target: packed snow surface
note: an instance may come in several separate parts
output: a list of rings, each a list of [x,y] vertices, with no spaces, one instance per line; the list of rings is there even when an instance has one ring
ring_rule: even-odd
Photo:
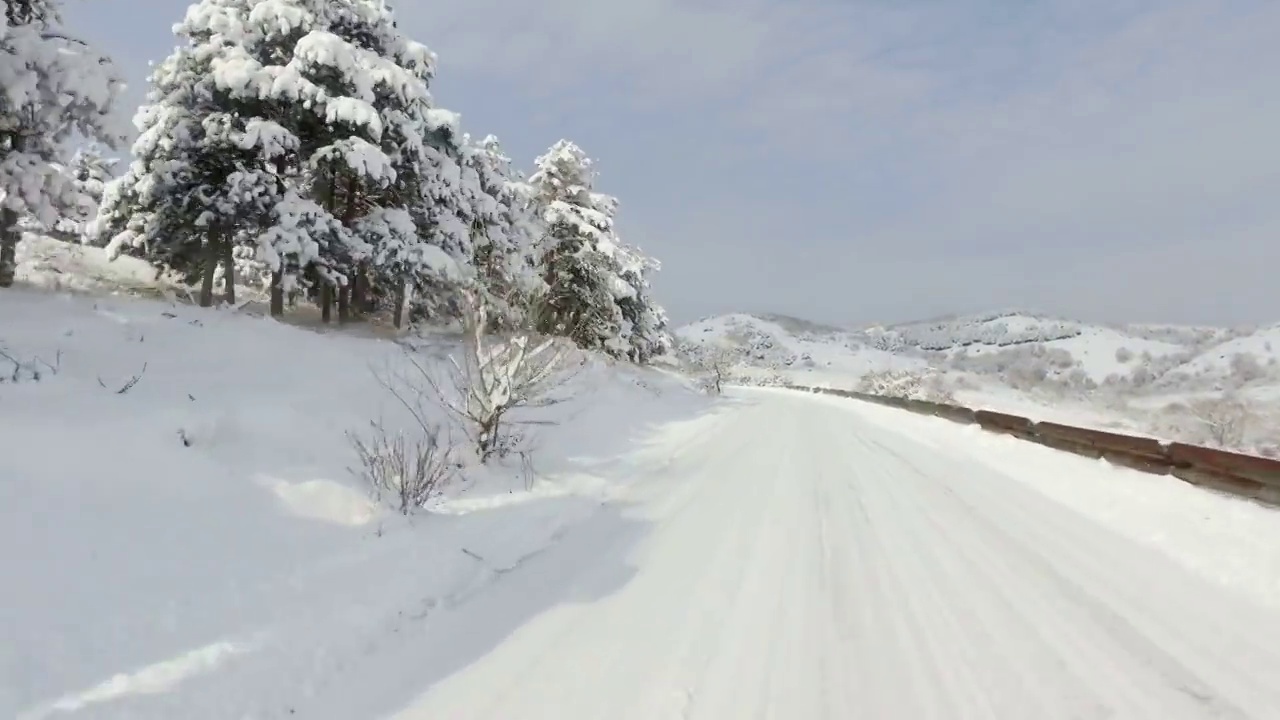
[[[684,427],[671,427],[642,460],[648,480],[632,486],[625,515],[644,529],[615,526],[612,518],[584,524],[567,534],[558,549],[538,558],[428,633],[429,643],[458,641],[532,596],[571,587],[567,601],[525,624],[484,658],[440,682],[395,718],[530,718],[779,718],[1163,718],[1274,718],[1280,711],[1277,549],[1253,545],[1236,520],[1277,540],[1274,514],[1163,481],[1130,489],[1136,474],[1026,446],[976,444],[965,428],[838,399],[755,391]],[[1212,550],[1251,554],[1270,579],[1244,587],[1227,577],[1197,573],[1180,512],[1169,512],[1163,534],[1148,535],[1148,523],[1167,506],[1185,504],[1224,537]],[[1066,475],[1109,504],[1058,501]]]
[[[428,513],[406,520],[370,500],[344,469],[352,460],[342,435],[395,408],[368,370],[400,356],[391,342],[289,328],[273,321],[148,301],[59,297],[14,290],[3,295],[5,351],[43,374],[1,385],[0,558],[6,581],[0,624],[0,718],[219,719],[228,718],[550,720],[913,718],[923,720],[1115,717],[1178,720],[1280,718],[1280,516],[1260,506],[941,421],[839,398],[773,390],[737,390],[715,401],[693,394],[679,377],[599,362],[587,365],[536,442],[537,476],[527,482],[494,467],[450,493]]]

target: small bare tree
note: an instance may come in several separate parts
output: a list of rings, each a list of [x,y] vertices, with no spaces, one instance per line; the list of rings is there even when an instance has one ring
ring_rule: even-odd
[[[734,363],[733,355],[730,349],[717,346],[705,353],[698,364],[707,375],[705,386],[708,391],[717,395],[722,393],[724,384],[728,381],[732,367]]]
[[[462,314],[464,334],[461,357],[451,355],[448,359],[446,375],[443,380],[415,358],[410,359],[419,375],[433,394],[437,403],[461,421],[466,427],[482,462],[506,450],[502,440],[502,429],[514,410],[526,408],[544,408],[562,402],[566,399],[555,394],[571,379],[576,368],[569,360],[572,344],[563,338],[543,338],[523,330],[498,334],[488,334],[489,323],[487,308],[475,292],[463,294]]]
[[[450,442],[439,425],[424,426],[422,434],[410,440],[402,430],[392,434],[379,422],[373,422],[368,437],[347,434],[359,459],[359,467],[351,470],[368,485],[375,501],[380,502],[389,498],[401,514],[408,515],[425,506],[440,493],[452,478],[457,466]]]
[[[1192,414],[1203,426],[1216,445],[1223,448],[1240,448],[1243,444],[1247,428],[1252,414],[1247,404],[1237,396],[1229,394],[1218,398],[1203,398],[1190,403],[1189,408]]]

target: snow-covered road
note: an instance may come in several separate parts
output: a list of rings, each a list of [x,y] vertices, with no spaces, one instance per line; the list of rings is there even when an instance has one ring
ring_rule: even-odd
[[[757,390],[727,403],[721,411],[666,432],[635,459],[636,480],[620,499],[634,523],[588,522],[569,531],[556,546],[502,577],[481,595],[439,617],[422,639],[442,651],[532,598],[561,593],[567,600],[531,618],[395,715],[400,720],[601,720],[893,719],[914,720],[1108,718],[1167,720],[1280,717],[1280,614],[1046,495],[1029,482],[985,461],[963,429],[834,398]]]

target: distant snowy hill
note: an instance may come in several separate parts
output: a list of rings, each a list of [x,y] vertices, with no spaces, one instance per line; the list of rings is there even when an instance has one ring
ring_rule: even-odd
[[[733,381],[843,387],[971,405],[1086,426],[1114,428],[1179,440],[1272,451],[1280,420],[1280,325],[1261,328],[1224,328],[1147,324],[1096,324],[1020,311],[1003,311],[857,329],[832,327],[785,316],[736,314],[706,318],[676,330],[678,354],[688,368],[707,368],[718,360]],[[1230,432],[1198,417],[1199,404],[1228,401],[1241,405],[1248,420],[1232,424]]]
[[[1001,374],[1022,358],[1043,358],[1050,378],[1066,377],[1074,372],[1081,383],[1121,382],[1138,374],[1153,383],[1168,373],[1217,379],[1232,372],[1232,358],[1238,354],[1253,355],[1264,365],[1277,355],[1269,348],[1280,347],[1280,326],[1259,330],[1161,325],[1100,325],[1015,311],[1008,311],[856,329],[840,328],[779,315],[732,314],[703,319],[676,330],[681,355],[695,363],[714,350],[728,352],[739,367],[788,373],[816,369],[847,373],[854,380],[868,373],[925,366],[983,374]]]
[[[748,376],[777,375],[794,382],[812,382],[816,378],[834,380],[859,378],[867,374],[892,370],[921,369],[927,364],[923,358],[893,352],[870,345],[865,334],[778,315],[760,316],[745,314],[732,314],[704,319],[676,330],[677,354],[692,366],[706,365],[713,356],[726,356],[735,373]]]

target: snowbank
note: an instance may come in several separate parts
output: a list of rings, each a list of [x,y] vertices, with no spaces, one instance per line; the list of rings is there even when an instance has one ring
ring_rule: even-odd
[[[344,434],[381,417],[394,427],[405,419],[372,370],[404,361],[401,348],[392,341],[315,333],[261,318],[136,298],[57,295],[15,288],[0,294],[0,349],[14,361],[0,359],[0,438],[0,566],[5,567],[5,610],[0,619],[0,717],[45,718],[79,709],[96,718],[241,718],[251,696],[256,717],[287,716],[291,702],[340,677],[385,642],[404,641],[415,623],[426,622],[432,608],[475,590],[576,523],[601,512],[601,500],[626,477],[611,461],[656,424],[696,414],[708,401],[668,374],[591,360],[567,389],[574,399],[539,416],[556,424],[528,427],[534,482],[518,466],[474,475],[473,482],[455,487],[434,512],[407,520],[374,503],[348,470],[355,460]],[[431,350],[442,357],[453,347],[439,339]]]

